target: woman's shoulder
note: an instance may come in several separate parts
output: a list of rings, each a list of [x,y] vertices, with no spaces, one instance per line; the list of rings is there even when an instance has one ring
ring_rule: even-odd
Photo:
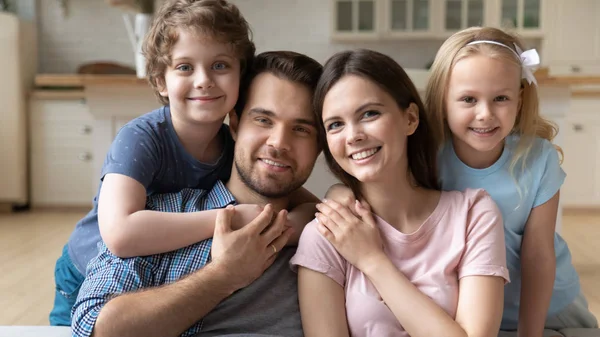
[[[486,190],[481,188],[468,188],[462,191],[446,191],[442,192],[445,200],[448,203],[458,211],[471,213],[475,212],[482,213],[489,212],[496,213],[500,213],[500,212],[495,202]]]

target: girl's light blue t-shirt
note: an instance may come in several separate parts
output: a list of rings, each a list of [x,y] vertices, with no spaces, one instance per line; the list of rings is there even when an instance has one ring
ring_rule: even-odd
[[[502,156],[490,167],[483,169],[474,169],[463,163],[457,156],[450,141],[444,146],[439,157],[439,173],[443,190],[463,190],[467,188],[484,188],[497,204],[502,214],[504,222],[507,260],[511,281],[505,288],[504,312],[501,326],[501,330],[516,330],[518,321],[521,283],[520,258],[521,245],[526,224],[532,209],[545,203],[557,193],[564,181],[566,174],[561,168],[557,151],[549,141],[539,138],[534,138],[524,170],[520,169],[522,164],[518,162],[512,175],[510,169],[511,160],[520,137],[514,135],[507,137]],[[573,301],[580,292],[580,282],[571,260],[571,255],[566,243],[559,234],[555,233],[554,240],[556,259],[556,277],[548,317],[557,314]]]

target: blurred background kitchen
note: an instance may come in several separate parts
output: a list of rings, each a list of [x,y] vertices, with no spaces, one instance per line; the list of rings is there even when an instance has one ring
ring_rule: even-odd
[[[151,12],[111,6],[104,0],[0,0],[0,211],[0,325],[46,325],[53,298],[53,270],[55,261],[75,224],[89,209],[97,188],[99,173],[106,151],[119,128],[128,121],[159,106],[145,80],[138,78],[136,51],[144,23],[152,18]],[[428,68],[443,40],[458,29],[478,25],[497,26],[513,30],[524,36],[529,48],[536,48],[541,55],[542,67],[536,74],[540,85],[542,113],[560,126],[560,133],[556,141],[564,150],[563,167],[568,176],[561,192],[561,216],[557,227],[569,244],[592,310],[600,317],[600,259],[595,253],[600,242],[600,22],[600,1],[591,0],[233,0],[251,24],[258,51],[289,49],[307,54],[322,62],[337,51],[358,47],[374,49],[389,55],[405,67],[419,89],[423,90],[428,77]],[[334,180],[320,160],[306,187],[320,197]]]

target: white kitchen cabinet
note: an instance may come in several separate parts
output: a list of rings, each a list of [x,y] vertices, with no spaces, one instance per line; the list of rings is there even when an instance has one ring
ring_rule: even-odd
[[[580,98],[574,97],[571,111],[567,117],[562,130],[564,142],[563,148],[564,156],[563,168],[568,175],[561,191],[561,198],[565,207],[600,207],[600,115],[597,110],[599,101],[597,97],[588,97]]]
[[[93,144],[94,122],[86,104],[82,100],[70,99],[41,99],[33,98],[30,102],[30,162],[31,202],[32,206],[90,206],[97,186],[93,184]]]
[[[503,27],[527,37],[539,38],[544,36],[545,6],[544,2],[539,0],[360,0],[330,0],[332,4],[332,39],[338,40],[391,39],[412,39],[419,38],[444,39],[456,31],[473,26],[490,26]]]
[[[377,38],[379,31],[378,25],[380,25],[381,16],[376,12],[382,9],[377,6],[382,2],[379,0],[331,0],[333,18],[331,24],[332,37],[335,39],[372,39]]]
[[[552,5],[548,5],[547,12],[552,25],[548,25],[546,37],[543,42],[543,55],[542,61],[544,65],[550,67],[550,75],[600,75],[600,19],[600,2],[596,0],[572,0],[568,1],[548,0]]]
[[[564,130],[566,141],[563,149],[564,155],[563,168],[567,174],[566,180],[561,192],[561,198],[565,207],[571,207],[600,206],[600,195],[598,158],[600,158],[600,122],[592,122],[575,118],[567,119],[566,127]]]

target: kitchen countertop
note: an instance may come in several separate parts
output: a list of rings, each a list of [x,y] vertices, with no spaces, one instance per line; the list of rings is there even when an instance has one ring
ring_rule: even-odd
[[[78,74],[38,74],[35,78],[35,87],[84,87],[88,84],[97,84],[114,85],[121,84],[132,85],[149,86],[147,79],[141,79],[134,75],[100,75]]]
[[[81,99],[85,98],[85,89],[86,85],[101,86],[128,86],[141,88],[146,87],[150,88],[149,84],[146,79],[142,79],[138,78],[134,75],[104,75],[76,74],[38,74],[35,78],[35,88],[31,95],[32,97],[42,99]],[[587,86],[600,86],[600,76],[546,76],[547,72],[536,73],[539,85],[558,86],[573,86],[573,96],[578,97],[595,97],[600,96],[600,90],[580,90],[574,87]],[[411,69],[406,69],[407,74],[409,75],[419,90],[423,90],[428,80],[429,74],[427,70]]]

